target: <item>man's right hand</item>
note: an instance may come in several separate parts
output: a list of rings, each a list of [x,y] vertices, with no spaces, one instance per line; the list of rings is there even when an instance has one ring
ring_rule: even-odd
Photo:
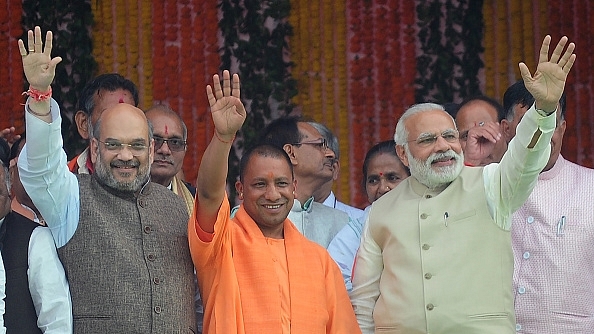
[[[222,89],[219,77],[216,73],[213,78],[214,93],[212,87],[208,84],[206,90],[217,137],[226,142],[231,142],[236,133],[244,123],[246,116],[246,111],[243,104],[240,99],[240,85],[239,76],[236,74],[233,75],[233,85],[231,88],[230,72],[226,69],[223,73],[223,84]]]
[[[51,84],[54,78],[56,65],[62,61],[62,57],[51,58],[52,42],[52,32],[48,31],[46,35],[45,47],[44,49],[40,27],[36,26],[34,30],[28,30],[28,40],[27,42],[28,48],[25,48],[24,42],[20,39],[18,40],[19,50],[22,57],[23,67],[26,78],[32,88],[43,92],[48,91]]]

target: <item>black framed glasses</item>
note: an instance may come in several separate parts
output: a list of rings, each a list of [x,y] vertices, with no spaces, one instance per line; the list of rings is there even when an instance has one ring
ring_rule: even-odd
[[[96,140],[105,146],[106,150],[111,152],[118,153],[122,151],[124,147],[128,147],[133,156],[137,156],[143,154],[147,150],[148,146],[142,142],[127,144],[129,143],[123,143],[116,141],[110,141],[104,142],[98,139]]]
[[[160,137],[154,136],[155,151],[161,148],[164,143],[167,143],[168,146],[171,151],[181,151],[185,150],[186,146],[186,141],[178,138],[171,138],[167,139]]]
[[[328,149],[328,143],[326,139],[324,138],[318,138],[318,139],[310,141],[296,143],[290,144],[293,145],[297,146],[304,145],[312,145],[317,147],[321,150],[325,150]]]

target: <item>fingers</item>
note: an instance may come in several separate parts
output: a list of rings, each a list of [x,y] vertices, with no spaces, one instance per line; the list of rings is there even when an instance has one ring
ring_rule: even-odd
[[[30,53],[35,51],[34,40],[34,33],[32,30],[28,30],[27,34],[27,38],[28,52]]]
[[[575,61],[577,56],[574,54],[572,54],[569,58],[567,62],[563,67],[563,70],[566,75],[569,73]]]
[[[520,72],[524,82],[528,82],[532,80],[532,76],[526,64],[522,62],[521,62],[518,64]]]
[[[559,41],[554,50],[552,56],[551,54],[550,62],[555,63],[557,63],[561,57],[564,48],[567,43],[568,39],[565,35]]]
[[[19,38],[18,43],[19,51],[22,57],[28,56],[27,55],[27,51],[24,45],[24,42],[20,39]]]
[[[60,63],[62,60],[62,58],[60,57],[56,57],[52,59],[51,60],[49,64],[49,68],[55,69],[56,65]]]
[[[216,102],[216,99],[213,93],[212,87],[209,85],[207,85],[206,89],[208,101],[211,108]]]
[[[46,35],[45,48],[43,49],[43,53],[49,57],[51,57],[52,43],[53,35],[51,31],[47,31]],[[41,51],[40,49],[39,51]]]
[[[223,93],[221,87],[220,79],[218,74],[214,74],[216,75],[213,75],[213,79],[214,93],[215,97],[217,100],[222,98],[223,97]]]
[[[548,56],[549,48],[551,40],[551,36],[550,35],[546,35],[541,46],[541,47],[539,55],[539,63],[547,62],[548,60]]]
[[[235,97],[239,98],[240,96],[240,83],[239,76],[238,74],[234,74],[233,77],[233,84],[232,95]]]
[[[36,52],[43,52],[43,44],[42,39],[41,30],[39,26],[36,26],[34,30],[35,39],[34,40],[34,49],[32,49]]]
[[[224,70],[223,73],[223,96],[229,96],[231,92],[231,88],[230,75],[228,70]]]

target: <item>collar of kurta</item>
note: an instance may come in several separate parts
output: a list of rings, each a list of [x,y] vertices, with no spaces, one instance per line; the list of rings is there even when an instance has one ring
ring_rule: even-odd
[[[234,221],[240,227],[235,234],[233,240],[233,256],[239,284],[247,334],[249,326],[258,332],[268,332],[263,328],[268,328],[277,333],[281,332],[279,312],[280,300],[278,277],[276,273],[273,255],[268,246],[264,235],[254,221],[241,205],[235,216]],[[310,284],[325,284],[319,280],[319,273],[312,274],[312,270],[308,263],[319,259],[312,259],[312,246],[287,218],[284,223],[284,236],[289,279],[291,332],[306,332],[310,327],[308,323],[311,319],[310,311],[316,307],[315,298],[312,298]]]

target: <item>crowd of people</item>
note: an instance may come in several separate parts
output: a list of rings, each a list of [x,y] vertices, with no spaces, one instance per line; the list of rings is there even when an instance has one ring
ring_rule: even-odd
[[[565,160],[559,152],[566,127],[565,82],[576,58],[573,44],[564,36],[551,51],[551,37],[544,38],[535,72],[520,62],[521,79],[507,89],[502,103],[481,95],[456,104],[421,103],[408,108],[398,121],[393,137],[372,146],[364,159],[361,178],[370,205],[363,210],[340,201],[331,190],[340,170],[338,138],[324,125],[302,117],[281,117],[262,129],[256,143],[242,152],[235,189],[242,204],[232,208],[227,193],[228,158],[236,135],[249,115],[241,100],[239,75],[224,71],[205,87],[215,132],[202,157],[194,187],[184,179],[182,167],[189,137],[185,121],[165,103],[139,110],[136,84],[116,73],[101,74],[83,88],[74,118],[79,133],[89,146],[69,162],[62,147],[60,110],[50,91],[59,57],[51,57],[53,34],[36,27],[18,44],[29,89],[24,107],[26,132],[17,136],[11,128],[1,132],[0,145],[0,237],[0,333],[280,333],[588,333],[594,326],[594,257],[589,246],[594,238],[594,208],[586,202],[594,190],[594,171]]]

